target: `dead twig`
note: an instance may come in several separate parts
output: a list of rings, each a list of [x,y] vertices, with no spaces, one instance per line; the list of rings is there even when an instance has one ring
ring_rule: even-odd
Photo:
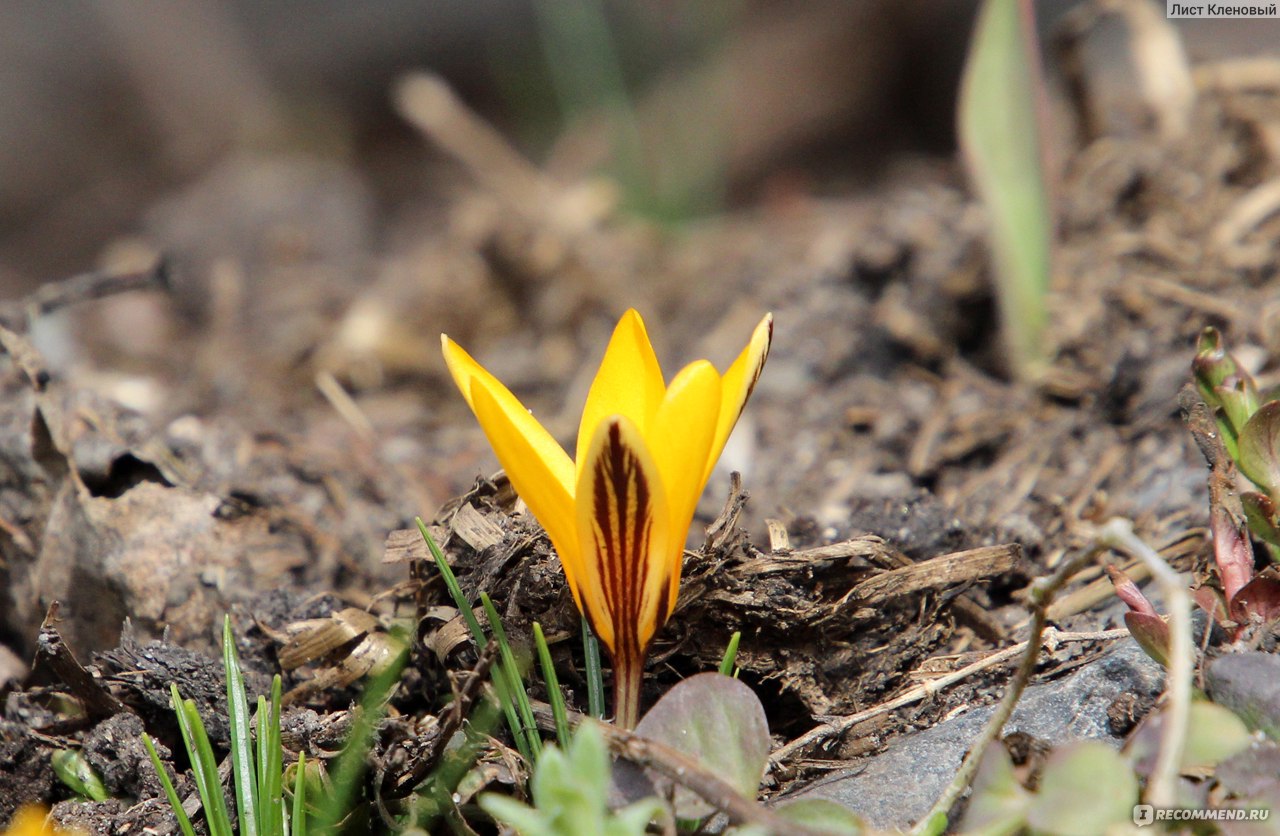
[[[53,601],[49,607],[38,637],[34,666],[47,666],[54,676],[71,690],[72,695],[79,699],[90,719],[108,718],[120,713],[133,713],[120,700],[113,695],[78,662],[70,648],[66,645],[56,627],[60,605],[59,601]]]
[[[1226,211],[1210,233],[1210,240],[1219,251],[1227,251],[1237,245],[1251,232],[1280,209],[1280,178],[1274,178],[1251,189],[1233,203]]]
[[[596,724],[614,754],[644,768],[651,769],[695,793],[705,801],[724,812],[733,824],[761,826],[768,833],[792,836],[818,836],[823,832],[782,817],[770,809],[740,794],[737,790],[697,761],[673,748],[612,725],[590,720]]]
[[[1194,645],[1191,620],[1191,600],[1185,580],[1153,549],[1135,534],[1131,521],[1114,517],[1097,532],[1097,543],[1121,550],[1140,559],[1146,565],[1163,594],[1168,615],[1171,639],[1166,686],[1168,697],[1164,730],[1156,763],[1148,783],[1147,802],[1156,806],[1170,806],[1176,803],[1180,765],[1185,745],[1191,698],[1191,685],[1194,662]]]
[[[1021,548],[1017,543],[983,547],[944,555],[878,574],[856,584],[848,595],[864,605],[873,605],[901,596],[921,591],[944,588],[983,578],[1000,575],[1012,569],[1021,557]]]
[[[912,830],[912,834],[937,832],[936,823],[945,819],[951,808],[969,786],[988,747],[998,737],[1034,673],[1048,624],[1047,611],[1055,595],[1077,571],[1095,560],[1102,547],[1098,545],[1067,562],[1050,577],[1033,584],[1030,595],[1033,618],[1022,662],[982,733],[970,748],[952,780],[927,814],[920,819]]]
[[[705,528],[706,539],[700,553],[710,555],[724,548],[736,535],[740,516],[750,494],[742,488],[742,478],[739,472],[733,471],[730,476],[730,488],[724,508],[715,520]]]
[[[778,769],[795,753],[830,738],[842,735],[860,723],[935,695],[945,688],[984,670],[998,666],[1014,658],[1027,649],[1028,642],[1024,641],[987,656],[969,665],[914,687],[894,698],[864,711],[849,715],[824,718],[823,724],[814,728],[775,751],[770,757],[771,769]],[[1117,639],[1128,635],[1127,630],[1121,629],[1093,632],[1063,632],[1047,627],[1041,640],[1041,645],[1048,646],[1063,642],[1097,641]]]
[[[494,129],[465,105],[442,78],[432,73],[409,73],[399,81],[395,94],[397,107],[401,115],[465,166],[482,185],[530,218],[542,217],[548,200],[558,189],[538,169],[517,151]]]

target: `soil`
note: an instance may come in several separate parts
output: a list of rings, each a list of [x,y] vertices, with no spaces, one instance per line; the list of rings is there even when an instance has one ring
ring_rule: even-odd
[[[427,518],[469,597],[488,592],[518,645],[537,619],[548,634],[571,706],[584,707],[577,615],[549,541],[516,501],[474,420],[444,372],[436,340],[445,331],[506,382],[564,443],[613,323],[626,306],[641,310],[668,371],[701,356],[724,368],[765,310],[775,313],[773,352],[690,534],[678,609],[652,651],[645,704],[683,677],[716,666],[733,631],[741,630],[740,674],[762,700],[779,748],[829,717],[855,713],[1024,638],[1028,585],[1091,545],[1094,524],[1124,516],[1179,569],[1202,574],[1208,558],[1206,467],[1178,412],[1197,333],[1212,324],[1267,384],[1280,347],[1275,213],[1256,210],[1280,172],[1280,83],[1236,81],[1202,67],[1185,131],[1163,132],[1150,104],[1132,96],[1110,119],[1061,106],[1057,192],[1061,213],[1051,309],[1051,370],[1034,384],[1013,379],[1005,359],[980,210],[952,158],[900,157],[871,188],[827,193],[780,182],[752,205],[666,228],[620,210],[599,181],[561,182],[482,143],[471,157],[448,145],[450,130],[477,118],[459,107],[427,136],[454,155],[420,196],[389,212],[377,207],[359,167],[275,154],[234,159],[153,204],[136,236],[114,242],[99,272],[48,285],[3,308],[0,405],[0,637],[23,665],[0,666],[0,822],[23,802],[58,803],[57,817],[98,833],[172,825],[137,735],[145,729],[169,752],[181,750],[169,709],[169,683],[198,703],[216,748],[227,741],[218,638],[229,611],[252,694],[284,675],[287,749],[321,759],[336,754],[366,675],[397,648],[392,627],[408,627],[412,659],[372,754],[385,786],[398,785],[435,752],[448,696],[477,659],[412,523]],[[966,708],[999,699],[1013,663],[995,666],[924,700],[793,753],[770,774],[769,793],[792,789]],[[1051,613],[1062,630],[1098,631],[1118,625],[1101,564],[1078,575]],[[78,748],[102,774],[113,801],[76,802],[48,767],[50,752]],[[1042,659],[1041,680],[1079,669],[1122,638],[1073,643]],[[531,206],[514,183],[484,176],[512,164],[546,199]],[[1127,729],[1152,705],[1125,707]],[[176,774],[186,759],[165,754]]]

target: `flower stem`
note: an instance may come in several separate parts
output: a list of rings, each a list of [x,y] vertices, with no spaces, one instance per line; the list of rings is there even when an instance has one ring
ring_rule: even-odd
[[[629,657],[625,654],[618,654],[614,659],[614,703],[615,723],[626,730],[634,729],[639,720],[640,698],[640,691],[643,673],[643,655],[637,654]]]

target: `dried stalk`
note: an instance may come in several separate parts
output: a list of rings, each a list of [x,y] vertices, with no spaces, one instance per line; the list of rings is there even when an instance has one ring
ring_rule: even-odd
[[[999,736],[1035,670],[1047,625],[1047,611],[1055,594],[1060,591],[1074,574],[1094,560],[1102,549],[1100,544],[1062,565],[1055,574],[1032,585],[1030,597],[1032,616],[1029,638],[1025,643],[1026,651],[1018,670],[982,733],[970,748],[952,780],[927,814],[920,819],[911,831],[912,835],[937,832],[935,822],[942,821],[958,799],[969,787],[988,746]]]
[[[1016,657],[1028,648],[1029,642],[1023,641],[987,656],[962,668],[917,686],[890,700],[858,713],[828,718],[824,724],[816,727],[775,751],[770,758],[771,768],[776,770],[795,753],[831,737],[839,736],[863,722],[935,695],[944,688],[982,671],[1002,664]],[[1051,627],[1045,629],[1041,642],[1041,646],[1052,646],[1061,642],[1095,641],[1118,639],[1129,635],[1126,629],[1118,629],[1096,632],[1061,632]]]
[[[1191,618],[1191,600],[1185,580],[1167,564],[1159,554],[1134,533],[1131,520],[1116,518],[1109,521],[1097,532],[1096,543],[1121,550],[1140,559],[1150,570],[1164,597],[1169,620],[1171,639],[1166,687],[1168,696],[1165,712],[1165,723],[1158,757],[1148,784],[1146,802],[1158,807],[1175,805],[1177,799],[1177,784],[1186,738],[1191,699],[1191,687],[1194,662],[1194,647]]]

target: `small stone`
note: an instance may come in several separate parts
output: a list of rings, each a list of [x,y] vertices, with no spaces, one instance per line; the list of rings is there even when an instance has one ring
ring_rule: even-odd
[[[1219,656],[1209,664],[1206,671],[1206,681],[1214,701],[1233,710],[1252,728],[1259,729],[1273,739],[1280,739],[1280,657],[1267,653],[1252,651]]]
[[[897,739],[881,754],[850,764],[853,770],[807,787],[792,798],[824,797],[847,806],[877,828],[906,828],[925,814],[951,780],[970,746],[989,720],[994,706],[984,706],[964,713],[917,734]],[[1127,641],[1065,679],[1028,687],[1004,730],[1007,734],[1022,733],[1051,748],[1073,740],[1098,739],[1117,745],[1122,741],[1113,735],[1109,711],[1119,696],[1128,692],[1153,701],[1163,688],[1164,670],[1133,642]]]

